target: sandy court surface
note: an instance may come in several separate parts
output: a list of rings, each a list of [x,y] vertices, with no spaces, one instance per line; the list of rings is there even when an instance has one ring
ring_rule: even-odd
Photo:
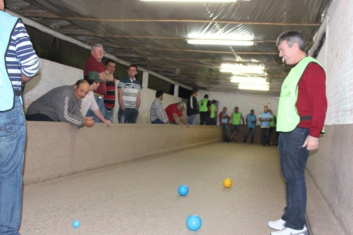
[[[263,147],[259,145],[236,143],[217,143],[211,145],[123,164],[110,168],[25,187],[24,194],[22,223],[20,231],[22,235],[28,235],[41,234],[45,235],[96,234],[123,234],[212,234],[217,235],[236,234],[243,235],[268,234],[272,231],[267,226],[268,220],[278,219],[281,215],[285,202],[284,182],[280,172],[277,147]],[[197,232],[189,231],[186,226],[187,216],[197,213],[202,219],[202,227]],[[188,185],[190,191],[187,196],[183,197],[178,194],[178,187],[181,183]],[[222,183],[224,178],[232,178],[233,184],[231,188],[224,188]],[[72,225],[73,220],[80,220],[81,226],[76,229]]]

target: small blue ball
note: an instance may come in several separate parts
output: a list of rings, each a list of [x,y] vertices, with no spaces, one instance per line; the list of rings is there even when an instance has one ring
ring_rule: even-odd
[[[80,225],[80,221],[76,220],[73,222],[73,227],[76,228],[78,228]]]
[[[186,221],[186,226],[187,226],[189,230],[194,231],[198,230],[198,228],[199,230],[202,224],[202,221],[200,217],[196,215],[192,215],[188,217]]]
[[[189,190],[188,186],[184,185],[180,185],[178,189],[179,194],[182,196],[184,196],[188,194]]]

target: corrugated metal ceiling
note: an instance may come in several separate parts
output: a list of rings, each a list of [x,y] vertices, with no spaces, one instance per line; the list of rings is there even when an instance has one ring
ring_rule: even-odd
[[[297,30],[303,33],[307,41],[307,50],[312,45],[314,37],[321,24],[325,11],[332,0],[240,0],[234,3],[213,3],[209,2],[187,3],[144,2],[137,0],[6,0],[6,8],[52,28],[59,32],[90,44],[95,43],[100,43],[104,45],[106,51],[124,60],[160,74],[175,81],[191,87],[196,86],[204,89],[226,91],[238,91],[237,85],[230,82],[231,74],[219,72],[221,63],[229,63],[249,65],[264,65],[267,73],[266,77],[270,84],[270,91],[261,93],[279,95],[280,86],[290,68],[282,63],[279,57],[275,41],[279,34],[288,30]],[[191,45],[186,42],[190,33],[228,35],[248,35],[253,36],[254,45],[249,47],[241,46],[225,46]]]

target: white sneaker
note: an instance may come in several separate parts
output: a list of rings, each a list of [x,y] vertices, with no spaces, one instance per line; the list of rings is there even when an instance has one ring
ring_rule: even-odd
[[[271,232],[271,235],[307,235],[309,234],[305,225],[304,228],[301,230],[296,230],[289,228],[286,227],[282,229],[279,231]]]
[[[281,219],[280,219],[276,221],[272,221],[268,222],[268,226],[273,229],[277,230],[281,230],[281,229],[285,228],[285,223],[287,222]]]

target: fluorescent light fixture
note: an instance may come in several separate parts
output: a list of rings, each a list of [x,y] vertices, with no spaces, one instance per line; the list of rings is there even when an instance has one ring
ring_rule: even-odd
[[[269,85],[269,84],[266,80],[266,78],[254,77],[241,77],[235,76],[231,78],[231,82],[234,83],[243,83],[254,84],[258,84]]]
[[[242,83],[241,82],[238,86],[238,89],[245,90],[254,90],[265,91],[269,91],[269,85],[252,84]]]
[[[237,2],[237,0],[139,0],[142,1],[147,1],[151,2],[149,1],[162,2]]]
[[[262,75],[266,75],[266,72],[264,71],[265,67],[263,65],[253,66],[255,65],[249,66],[240,65],[234,64],[221,64],[221,67],[220,72],[237,74],[241,75],[242,74],[257,74],[258,76]]]
[[[253,36],[245,35],[235,35],[227,34],[229,35],[217,34],[201,34],[193,33],[188,35],[189,40],[188,38],[187,40],[188,44],[209,45],[223,45],[246,46],[250,46],[254,45],[253,38]]]
[[[235,46],[250,46],[254,45],[254,42],[250,41],[246,41],[228,40],[208,40],[192,39],[188,39],[187,42],[189,44],[206,45],[218,45]]]

